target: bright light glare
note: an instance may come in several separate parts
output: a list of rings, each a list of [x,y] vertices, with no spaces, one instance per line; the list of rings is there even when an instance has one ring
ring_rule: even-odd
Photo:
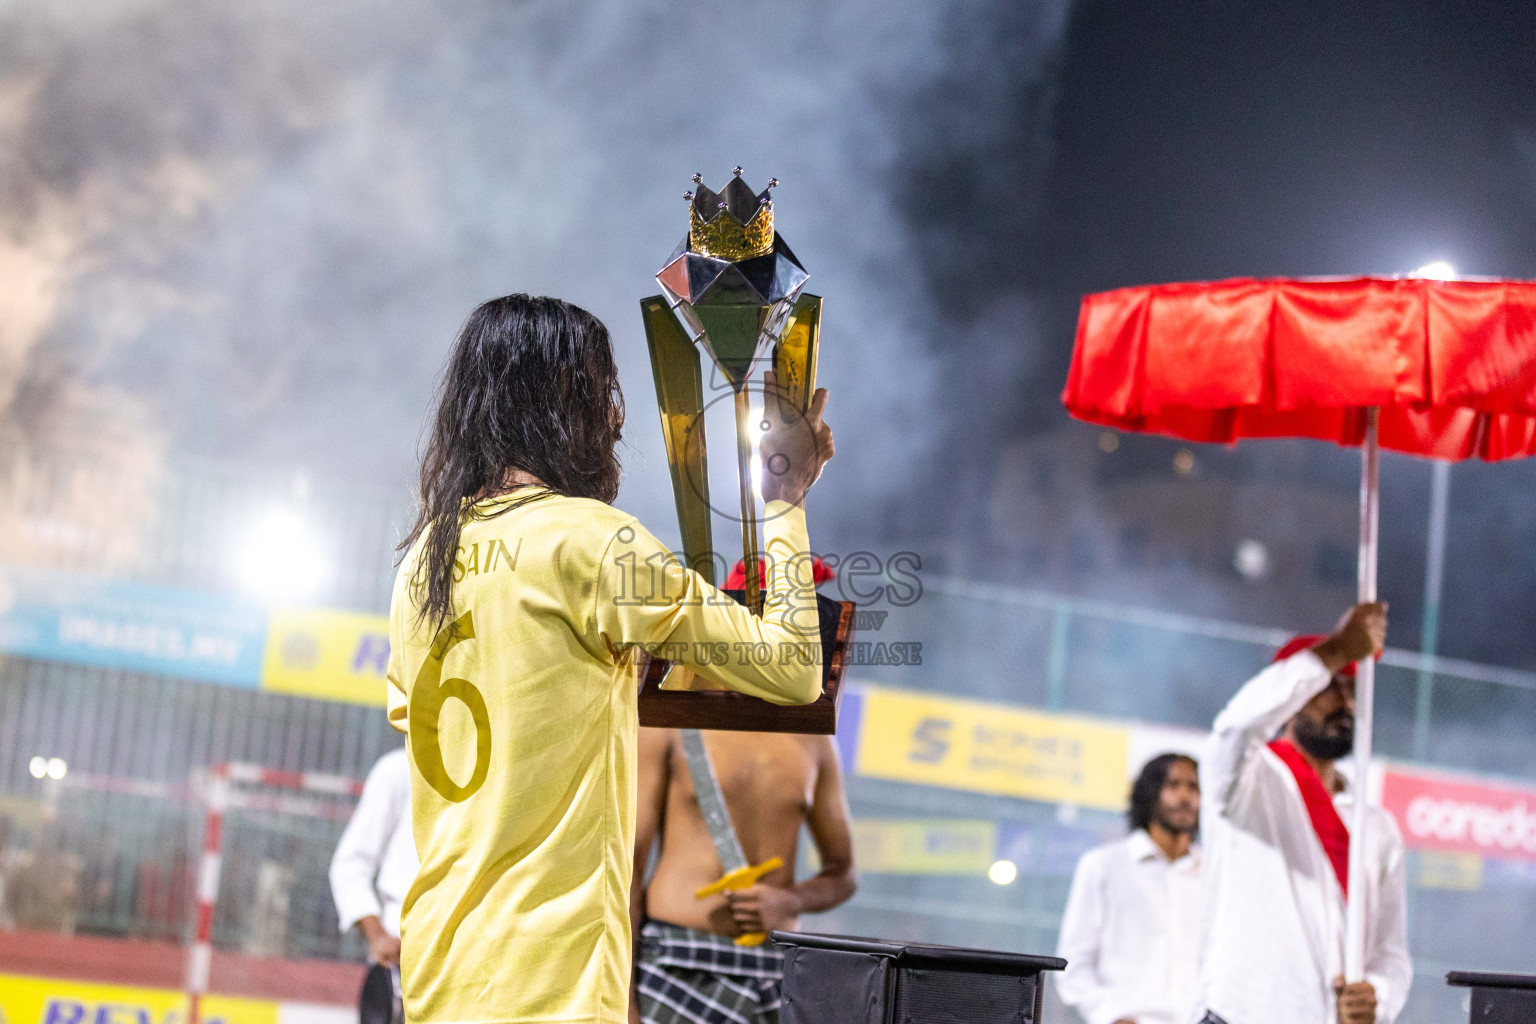
[[[302,518],[293,510],[275,509],[258,521],[245,537],[237,568],[242,586],[254,595],[270,600],[297,600],[313,596],[325,582],[329,573],[322,548],[311,534]]]
[[[49,778],[56,780],[60,780],[64,778],[67,773],[67,764],[64,759],[57,757],[52,757],[47,760],[46,765],[46,773]]]
[[[1260,541],[1249,539],[1240,542],[1237,546],[1234,557],[1234,568],[1246,580],[1255,581],[1265,577],[1269,570],[1269,554],[1266,546]]]
[[[1423,266],[1414,271],[1413,277],[1440,280],[1448,280],[1456,278],[1455,269],[1446,261],[1434,261]]]
[[[988,871],[988,876],[991,881],[1000,886],[1011,884],[1017,877],[1017,866],[1011,861],[1004,858],[993,863]]]
[[[751,442],[751,472],[754,495],[760,502],[762,493],[763,469],[760,446],[761,439],[767,434],[770,425],[766,418],[766,410],[760,406],[754,406],[749,421],[749,435]]]
[[[43,779],[47,773],[48,765],[48,759],[40,756],[35,756],[30,759],[29,766],[29,771],[32,776],[37,779]]]

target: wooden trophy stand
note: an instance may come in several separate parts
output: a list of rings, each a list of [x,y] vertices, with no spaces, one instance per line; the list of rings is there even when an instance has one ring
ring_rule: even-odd
[[[780,705],[717,687],[686,667],[641,653],[637,666],[639,677],[639,725],[649,727],[835,735],[842,682],[854,629],[855,604],[817,595],[822,651],[822,696],[808,705]],[[743,601],[743,591],[725,590],[738,601]]]

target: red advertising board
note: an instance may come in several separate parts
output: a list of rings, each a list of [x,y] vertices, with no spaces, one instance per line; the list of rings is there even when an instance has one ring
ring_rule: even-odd
[[[1460,852],[1536,861],[1536,791],[1436,774],[1408,772],[1390,767],[1384,774],[1382,797],[1384,807],[1393,815],[1409,847]]]

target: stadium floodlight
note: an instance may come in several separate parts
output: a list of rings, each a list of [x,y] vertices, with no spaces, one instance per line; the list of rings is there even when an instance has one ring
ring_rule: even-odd
[[[42,779],[47,775],[48,765],[48,759],[40,756],[35,756],[30,759],[29,766],[29,772],[34,779]]]
[[[988,871],[988,877],[994,883],[1000,886],[1011,884],[1016,878],[1018,873],[1016,864],[1010,860],[1000,859],[993,863]]]
[[[61,780],[66,776],[68,769],[67,763],[63,758],[57,757],[52,757],[46,760],[46,773],[48,778],[55,780]]]
[[[270,601],[307,599],[315,596],[329,577],[330,569],[323,549],[301,516],[293,509],[277,508],[269,511],[250,528],[239,554],[237,569],[242,587],[254,595]]]
[[[1451,264],[1445,261],[1434,261],[1415,270],[1412,276],[1422,278],[1440,280],[1450,280],[1456,278],[1456,273]]]

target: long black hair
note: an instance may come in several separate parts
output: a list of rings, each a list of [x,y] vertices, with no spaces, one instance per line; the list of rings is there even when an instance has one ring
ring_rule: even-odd
[[[608,330],[592,313],[555,298],[515,294],[486,302],[473,311],[461,330],[444,369],[421,459],[419,512],[409,535],[399,548],[403,556],[420,538],[423,546],[411,581],[420,619],[436,630],[453,614],[452,577],[463,521],[476,514],[464,503],[514,490],[504,480],[511,469],[526,471],[555,493],[612,502],[619,491],[620,467],[615,448],[621,436],[624,408]],[[532,489],[526,497],[495,509],[497,515],[548,494]]]
[[[1165,753],[1151,759],[1142,769],[1132,787],[1128,817],[1132,830],[1145,829],[1152,823],[1161,792],[1173,764],[1183,762],[1198,770],[1197,762],[1190,756],[1177,753]]]

